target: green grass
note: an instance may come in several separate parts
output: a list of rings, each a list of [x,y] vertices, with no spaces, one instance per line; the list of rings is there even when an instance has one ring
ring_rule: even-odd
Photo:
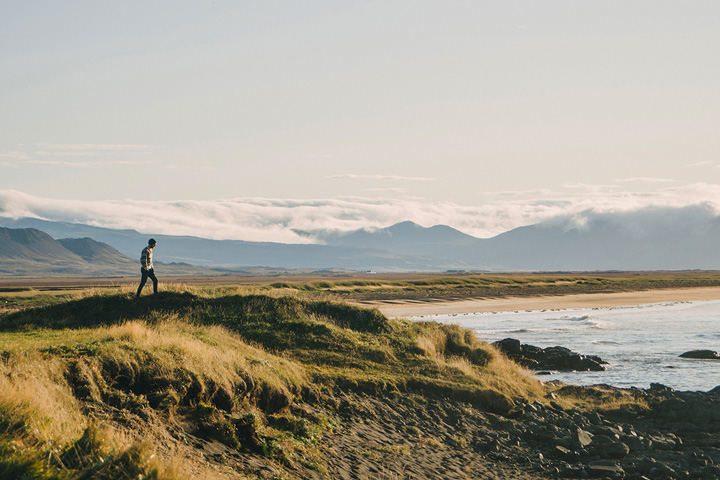
[[[340,303],[258,293],[238,294],[236,289],[183,289],[135,299],[131,293],[100,293],[0,315],[0,479],[19,478],[183,478],[181,468],[166,468],[172,461],[158,446],[172,436],[181,446],[185,434],[222,443],[231,450],[261,456],[291,477],[298,467],[324,472],[323,454],[318,448],[318,439],[339,424],[336,395],[414,395],[430,398],[450,398],[496,414],[511,414],[517,401],[543,400],[546,388],[469,331],[452,325],[386,319],[380,312]],[[132,472],[133,477],[118,477],[120,471]],[[122,422],[112,420],[120,414]]]
[[[720,275],[716,272],[686,272],[642,273],[622,272],[596,275],[587,275],[581,274],[572,276],[552,274],[467,274],[456,276],[428,276],[424,278],[396,280],[391,279],[370,281],[360,279],[325,281],[276,282],[265,286],[269,290],[293,291],[303,293],[326,293],[341,296],[396,296],[406,292],[420,292],[424,294],[437,295],[449,294],[458,295],[465,293],[473,295],[504,295],[509,288],[515,294],[521,293],[525,288],[529,292],[540,289],[546,290],[546,293],[576,293],[586,291],[619,291],[720,285]]]

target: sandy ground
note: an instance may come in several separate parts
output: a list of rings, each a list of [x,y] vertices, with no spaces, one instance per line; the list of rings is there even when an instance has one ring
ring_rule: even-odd
[[[362,306],[375,307],[388,317],[399,318],[421,315],[449,314],[557,309],[597,308],[639,305],[673,301],[720,300],[720,287],[696,287],[698,288],[677,289],[591,294],[578,294],[554,296],[520,297],[512,297],[485,299],[469,299],[453,301],[428,301],[408,300],[368,302],[361,303]]]

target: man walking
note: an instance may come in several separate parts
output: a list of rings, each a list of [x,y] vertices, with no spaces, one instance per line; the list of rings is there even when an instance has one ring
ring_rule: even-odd
[[[156,241],[151,238],[148,243],[148,245],[142,250],[141,257],[141,281],[137,291],[136,297],[140,297],[143,288],[148,278],[152,279],[154,294],[158,294],[158,281],[154,273],[153,262],[152,257],[154,249],[156,245]]]

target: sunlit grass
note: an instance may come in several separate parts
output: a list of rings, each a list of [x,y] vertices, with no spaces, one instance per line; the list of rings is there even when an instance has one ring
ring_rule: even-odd
[[[517,292],[519,289],[536,290],[543,287],[560,293],[570,290],[596,289],[605,287],[611,290],[640,290],[652,288],[672,288],[678,286],[689,286],[716,285],[720,284],[720,275],[714,272],[669,272],[667,273],[615,273],[592,275],[562,275],[524,274],[519,273],[498,275],[489,273],[480,275],[467,274],[454,276],[427,275],[423,278],[395,280],[367,280],[363,279],[283,282],[270,283],[269,288],[287,292],[316,293],[321,292],[339,295],[358,294],[398,294],[404,292],[453,292],[460,295],[465,291],[485,294],[500,293],[507,289],[511,289]]]
[[[582,391],[542,384],[472,332],[455,325],[387,319],[379,311],[250,287],[165,285],[160,294],[135,299],[132,286],[74,292],[72,298],[0,316],[0,453],[6,451],[7,463],[0,462],[0,480],[4,466],[25,473],[44,468],[56,478],[72,477],[78,472],[96,472],[99,478],[117,468],[135,468],[138,474],[167,478],[182,476],[174,469],[164,469],[153,454],[164,435],[151,429],[141,432],[119,425],[100,428],[97,421],[119,410],[156,426],[173,419],[193,426],[193,434],[220,442],[232,449],[264,456],[284,469],[299,464],[323,473],[322,453],[317,450],[317,439],[335,424],[331,410],[304,415],[293,407],[310,401],[318,411],[338,393],[411,395],[453,399],[484,410],[509,415],[518,404],[536,401],[548,402],[548,394],[554,392],[556,401],[571,408],[618,409],[638,404],[632,395],[619,395],[609,391],[588,398]],[[80,459],[73,464],[66,460],[72,450]]]

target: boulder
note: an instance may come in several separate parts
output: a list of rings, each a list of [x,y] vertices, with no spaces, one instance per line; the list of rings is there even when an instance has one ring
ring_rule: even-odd
[[[592,435],[588,432],[579,428],[573,432],[573,437],[577,444],[579,448],[584,448],[591,444],[593,440]]]
[[[506,355],[520,355],[522,352],[522,346],[520,341],[516,339],[511,338],[508,338],[492,343]]]
[[[683,353],[679,357],[686,358],[697,359],[701,359],[720,360],[720,356],[717,351],[707,350],[694,350]]]
[[[630,448],[626,445],[618,440],[609,437],[605,435],[595,435],[592,440],[591,449],[592,454],[605,458],[623,458],[630,453]]]
[[[652,383],[650,384],[650,388],[649,390],[654,393],[662,393],[666,394],[673,393],[674,389],[665,385],[658,383]]]
[[[511,359],[517,362],[526,368],[538,371],[554,370],[559,371],[604,371],[607,363],[598,357],[579,354],[564,347],[558,346],[543,348],[526,344],[521,344],[519,340],[511,338],[507,338],[493,343],[501,351]]]
[[[625,472],[621,466],[617,465],[606,465],[590,464],[585,467],[585,471],[590,475],[588,476],[595,478],[599,477],[606,478],[621,478],[625,476]]]

